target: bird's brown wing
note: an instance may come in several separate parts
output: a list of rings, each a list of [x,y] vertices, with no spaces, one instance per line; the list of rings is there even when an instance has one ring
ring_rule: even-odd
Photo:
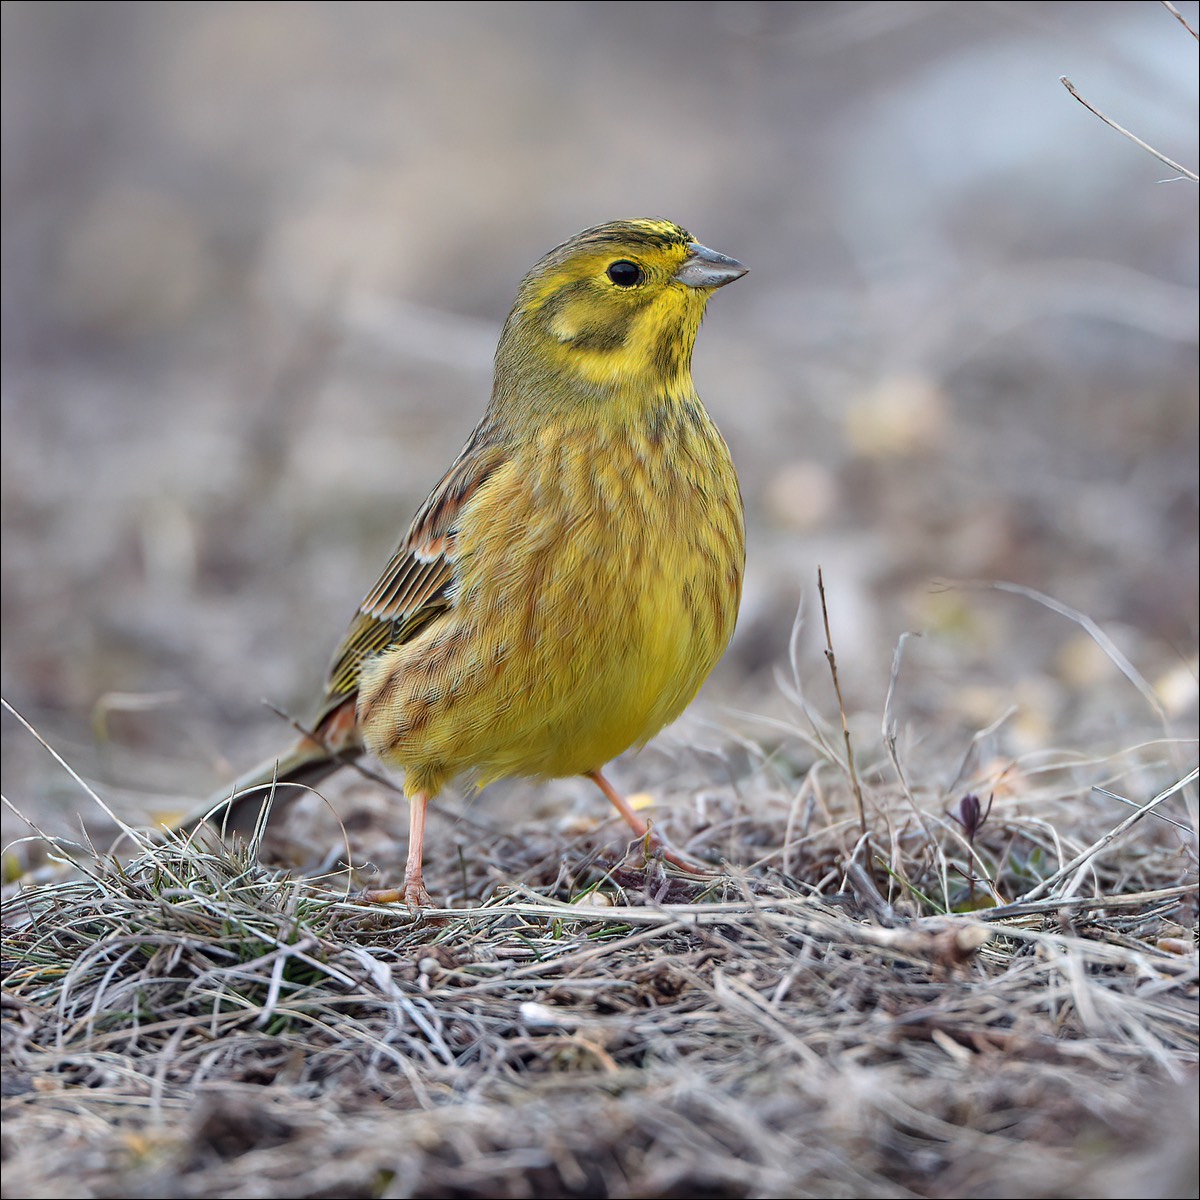
[[[508,456],[503,446],[480,428],[418,512],[406,536],[373,588],[365,597],[331,664],[318,724],[356,692],[363,659],[409,640],[449,608],[452,602],[459,520],[463,507]]]
[[[177,829],[188,832],[207,820],[248,836],[258,822],[263,799],[270,795],[276,813],[363,752],[356,714],[356,695],[363,659],[410,639],[452,606],[459,523],[463,507],[508,456],[498,438],[481,426],[418,513],[406,537],[361,606],[334,657],[321,705],[310,729],[285,754],[268,759],[230,785],[223,786],[201,806],[174,824]],[[281,788],[285,784],[302,784],[304,788]]]

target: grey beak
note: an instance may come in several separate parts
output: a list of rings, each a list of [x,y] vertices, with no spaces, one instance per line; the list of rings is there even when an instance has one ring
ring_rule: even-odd
[[[699,289],[715,289],[738,279],[747,273],[749,269],[736,260],[697,243],[689,243],[689,256],[673,277],[687,286]]]

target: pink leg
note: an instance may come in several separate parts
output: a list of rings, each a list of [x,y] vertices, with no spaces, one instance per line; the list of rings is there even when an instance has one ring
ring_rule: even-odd
[[[707,875],[712,874],[711,868],[703,866],[687,859],[670,848],[660,836],[650,829],[646,821],[638,815],[628,802],[605,778],[600,771],[589,771],[585,775],[596,784],[622,817],[640,838],[648,839],[665,860],[690,873]]]
[[[405,878],[402,888],[370,890],[365,894],[368,900],[381,903],[392,903],[402,901],[412,910],[432,906],[432,901],[423,883],[423,846],[426,810],[430,798],[427,793],[418,793],[409,798],[409,842]]]

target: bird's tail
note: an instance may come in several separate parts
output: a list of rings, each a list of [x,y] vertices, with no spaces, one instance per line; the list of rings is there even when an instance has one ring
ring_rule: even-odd
[[[287,752],[269,758],[210,796],[204,803],[173,824],[175,832],[187,834],[205,823],[224,834],[236,833],[248,838],[255,830],[265,805],[270,802],[270,815],[275,816],[330,775],[359,758],[364,751],[358,732],[356,717],[356,697],[351,695],[322,717],[310,736],[305,733]]]

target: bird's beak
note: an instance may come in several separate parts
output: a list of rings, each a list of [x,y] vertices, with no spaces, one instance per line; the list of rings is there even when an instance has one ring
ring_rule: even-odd
[[[736,260],[697,243],[689,243],[689,256],[675,274],[675,280],[687,286],[699,289],[715,289],[738,279],[747,273],[749,269]]]

